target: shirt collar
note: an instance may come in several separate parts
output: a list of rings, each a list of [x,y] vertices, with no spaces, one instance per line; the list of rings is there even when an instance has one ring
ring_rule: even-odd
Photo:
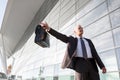
[[[81,37],[83,39],[85,37],[75,36],[80,39]]]

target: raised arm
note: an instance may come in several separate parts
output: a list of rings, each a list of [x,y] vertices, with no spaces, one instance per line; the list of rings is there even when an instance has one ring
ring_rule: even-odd
[[[45,21],[44,23],[40,23],[40,24],[43,28],[44,29],[49,33],[58,39],[66,43],[68,42],[69,37],[68,37],[65,35],[60,33],[49,27],[47,23]]]

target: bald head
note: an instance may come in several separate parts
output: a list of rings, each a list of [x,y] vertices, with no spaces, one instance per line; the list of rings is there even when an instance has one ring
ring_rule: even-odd
[[[74,29],[74,31],[77,37],[78,36],[82,36],[83,32],[83,27],[80,26],[82,25],[77,25]]]

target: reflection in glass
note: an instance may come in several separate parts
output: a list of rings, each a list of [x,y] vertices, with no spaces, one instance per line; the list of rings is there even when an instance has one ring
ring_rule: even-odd
[[[103,80],[120,80],[119,77],[119,73],[118,72],[114,72],[112,73],[108,73],[104,74],[100,73],[100,79]]]
[[[117,29],[113,30],[114,37],[115,41],[115,46],[120,46],[120,28],[115,28]]]
[[[110,14],[111,21],[112,25],[112,27],[116,27],[120,25],[120,9],[119,9],[114,12]]]
[[[108,2],[108,6],[110,11],[111,11],[119,7],[120,7],[120,0],[107,0]]]
[[[45,66],[43,70],[43,74],[40,76],[53,76],[54,74],[54,66],[52,65],[48,66]]]
[[[93,22],[99,18],[103,16],[107,13],[107,7],[106,3],[104,3],[98,7],[94,10],[90,12],[90,13],[86,15],[77,22],[80,23],[84,26],[85,26]]]
[[[113,42],[112,34],[110,30],[109,32],[103,34],[99,36],[92,39],[93,43],[94,43],[96,48],[98,52],[103,51],[107,49],[112,48],[114,47]]]
[[[117,62],[115,52],[114,50],[108,50],[110,51],[106,51],[101,53],[100,54],[101,59],[105,65],[107,69],[107,72],[116,71],[118,71]]]
[[[118,62],[119,71],[120,69],[120,48],[118,48],[117,50],[116,48],[117,55],[116,53]]]
[[[85,31],[84,32],[86,38],[86,36],[89,37],[93,37],[108,30],[110,29],[109,17],[107,16],[94,23],[84,29]]]
[[[80,8],[80,12],[77,14],[77,19],[79,19],[80,18],[91,10],[93,9],[104,1],[105,0],[90,0],[90,3],[88,0],[88,4],[83,7],[83,9]],[[76,3],[81,6],[79,3],[81,3],[82,0],[77,0],[80,2]],[[78,11],[79,11],[79,10],[78,9]]]

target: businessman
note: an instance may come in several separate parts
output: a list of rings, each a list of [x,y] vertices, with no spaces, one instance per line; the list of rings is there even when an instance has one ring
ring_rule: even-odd
[[[106,69],[103,63],[98,55],[98,54],[91,40],[86,38],[82,36],[84,31],[83,32],[83,27],[79,25],[78,24],[76,28],[75,26],[74,32],[76,36],[76,37],[71,36],[67,36],[58,32],[51,28],[49,26],[46,22],[43,22],[39,24],[42,26],[43,30],[44,29],[49,33],[58,39],[64,42],[65,43],[67,43],[67,49],[65,55],[63,59],[62,66],[62,68],[69,68],[74,70],[75,72],[75,80],[100,80],[99,74],[97,66],[98,65],[102,71],[102,73],[106,73]]]

